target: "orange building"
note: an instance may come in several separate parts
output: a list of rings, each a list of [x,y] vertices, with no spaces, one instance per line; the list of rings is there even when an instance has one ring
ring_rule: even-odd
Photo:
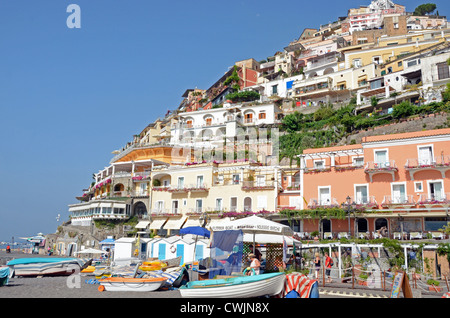
[[[450,195],[450,129],[435,130],[379,136],[365,137],[360,144],[336,147],[305,150],[301,156],[300,175],[301,184],[300,197],[301,209],[329,209],[334,207],[343,208],[346,213],[345,218],[326,218],[320,221],[303,219],[301,229],[304,232],[320,231],[324,237],[335,237],[346,232],[360,236],[368,234],[373,238],[377,231],[385,227],[390,238],[419,238],[437,234],[437,230],[446,225],[449,219]]]

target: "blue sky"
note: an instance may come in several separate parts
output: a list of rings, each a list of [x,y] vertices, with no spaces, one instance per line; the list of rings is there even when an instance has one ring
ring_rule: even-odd
[[[178,106],[186,89],[198,87],[206,90],[237,61],[249,58],[260,60],[272,55],[298,37],[303,29],[334,21],[340,16],[347,16],[347,9],[369,4],[370,0],[346,1],[293,1],[289,2],[259,1],[176,0],[172,1],[134,0],[0,0],[0,211],[0,240],[9,240],[14,237],[33,235],[38,232],[53,233],[62,221],[68,220],[68,205],[77,202],[75,198],[92,180],[92,174],[109,165],[112,151],[122,147],[151,122]],[[69,29],[66,24],[68,5],[74,3],[81,7],[81,29]],[[442,16],[450,13],[448,0],[433,1]],[[410,11],[424,1],[396,1]],[[57,213],[62,215],[61,222],[56,221]]]

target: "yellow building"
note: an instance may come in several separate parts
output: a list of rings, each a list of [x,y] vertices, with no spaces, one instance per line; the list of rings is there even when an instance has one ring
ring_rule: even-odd
[[[176,230],[183,226],[201,225],[202,221],[211,222],[220,222],[222,218],[250,212],[268,213],[276,211],[277,203],[277,194],[280,188],[279,172],[275,167],[245,162],[219,164],[215,163],[204,163],[156,168],[152,172],[153,185],[151,191],[151,214],[152,222],[149,226],[151,230]]]

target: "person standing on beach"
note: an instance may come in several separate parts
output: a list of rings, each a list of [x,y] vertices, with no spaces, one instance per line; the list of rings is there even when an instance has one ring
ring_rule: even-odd
[[[314,263],[315,265],[315,278],[318,279],[318,275],[320,270],[321,264],[320,256],[318,252],[316,252],[315,255]]]
[[[327,282],[331,283],[332,282],[331,275],[331,267],[333,266],[333,262],[332,258],[328,255],[328,252],[325,252],[325,264],[326,270]]]
[[[6,248],[6,252],[9,253],[11,253],[11,249],[9,243]]]

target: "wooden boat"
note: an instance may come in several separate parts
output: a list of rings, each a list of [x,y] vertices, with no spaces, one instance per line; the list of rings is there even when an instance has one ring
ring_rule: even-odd
[[[182,297],[187,298],[250,298],[264,296],[272,296],[280,294],[284,287],[286,276],[284,273],[277,273],[279,272],[248,276],[241,276],[218,279],[214,279],[198,281],[192,281],[179,288]]]
[[[95,266],[87,266],[86,268],[81,271],[81,273],[87,273],[89,274],[94,273],[96,269]]]
[[[98,281],[100,282],[99,291],[125,291],[146,292],[153,291],[159,289],[164,283],[167,279],[162,277],[154,278],[137,278],[115,277],[109,277]]]
[[[7,264],[13,272],[13,276],[68,276],[80,271],[86,263],[86,260],[74,258],[20,258],[11,260]]]

